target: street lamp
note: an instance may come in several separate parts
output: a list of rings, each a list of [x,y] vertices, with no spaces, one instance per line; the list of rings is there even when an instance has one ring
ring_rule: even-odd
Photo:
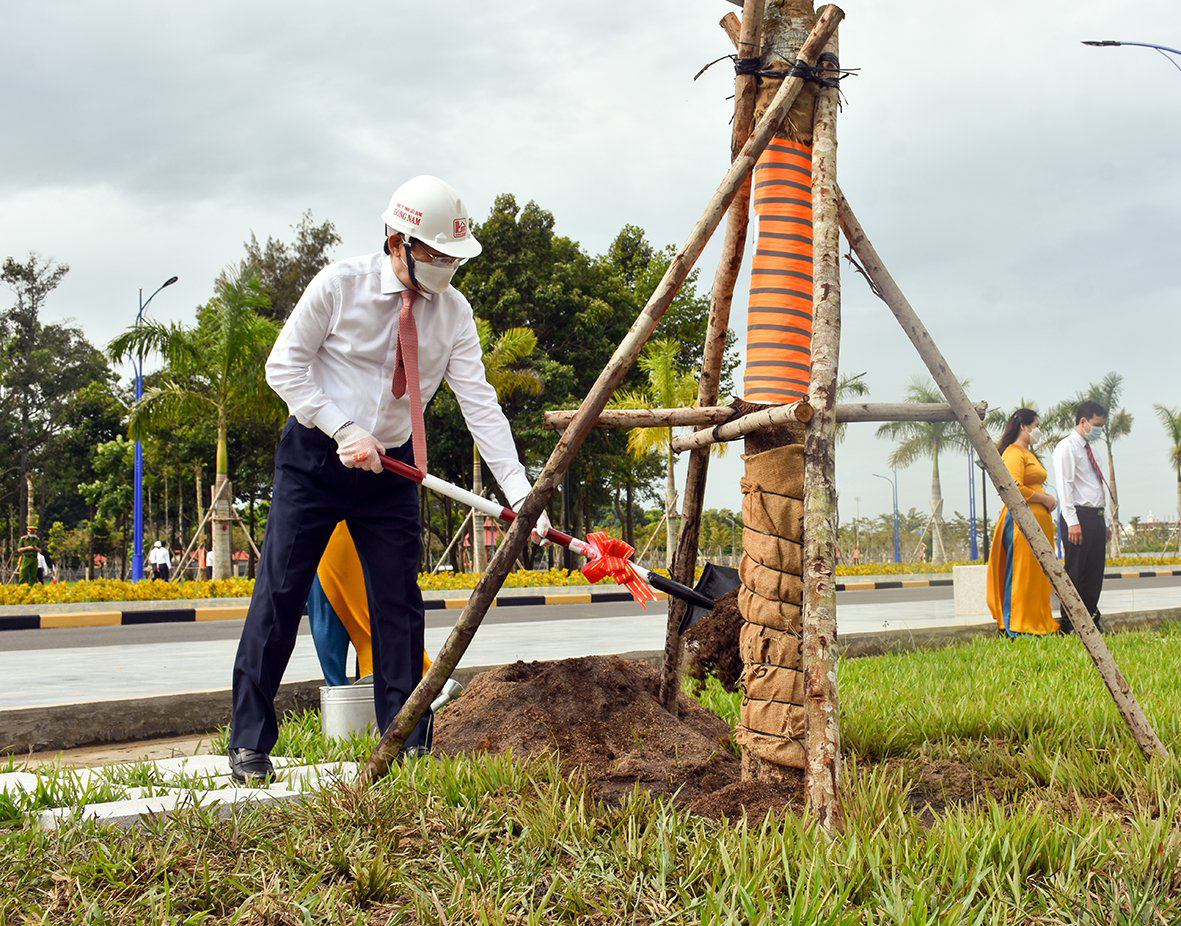
[[[1168,61],[1181,71],[1181,64],[1169,56],[1170,53],[1181,57],[1181,50],[1176,49],[1152,43],[1134,42],[1110,40],[1083,40],[1081,44],[1096,47],[1133,46],[1150,48],[1157,51]]]
[[[132,563],[132,581],[142,580],[144,576],[143,537],[143,466],[142,445],[138,437],[135,442],[134,473],[134,521]],[[139,306],[136,323],[137,327],[141,324],[144,312],[154,297],[164,288],[178,282],[178,276],[172,276],[163,283],[144,301],[141,288],[139,292]],[[142,351],[134,362],[136,376],[135,385],[135,401],[139,401],[143,395],[142,366]]]
[[[893,505],[893,529],[894,551],[894,563],[901,563],[899,524],[898,497],[896,469],[892,469],[892,479],[880,474],[873,474],[876,478],[881,478],[889,483],[892,489]]]

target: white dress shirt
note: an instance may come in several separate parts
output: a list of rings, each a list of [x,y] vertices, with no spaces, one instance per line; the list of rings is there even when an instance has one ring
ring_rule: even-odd
[[[350,420],[369,431],[387,450],[400,446],[411,437],[409,391],[399,400],[392,393],[398,316],[405,287],[396,276],[388,256],[381,252],[331,263],[313,279],[280,332],[266,364],[266,381],[287,404],[292,415],[303,425],[318,428],[330,437]],[[532,485],[517,455],[510,427],[485,374],[478,334],[469,302],[452,286],[440,294],[415,295],[412,309],[417,329],[420,390],[424,406],[431,400],[445,376],[457,400],[478,449],[512,504],[527,495]]]
[[[1087,457],[1086,450],[1088,443],[1076,430],[1072,431],[1058,443],[1054,451],[1053,462],[1058,491],[1059,510],[1068,527],[1077,526],[1079,522],[1075,506],[1103,509],[1105,501],[1105,486]],[[1095,450],[1095,446],[1091,445],[1098,467],[1103,468],[1102,457]]]
[[[149,552],[149,565],[170,565],[171,556],[167,547],[157,547],[153,546]]]

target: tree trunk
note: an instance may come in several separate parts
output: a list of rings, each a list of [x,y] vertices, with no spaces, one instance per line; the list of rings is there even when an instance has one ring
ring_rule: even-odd
[[[212,543],[212,563],[214,580],[232,577],[232,488],[228,479],[227,425],[224,419],[219,421],[217,441],[216,475],[213,495],[217,500],[213,507],[211,522],[213,534]]]
[[[249,522],[249,528],[251,540],[255,540],[256,534],[255,494],[252,490],[249,497],[248,508]],[[248,544],[248,577],[252,579],[256,577],[257,559],[254,550],[253,544]]]
[[[778,424],[746,434],[743,485],[743,552],[739,598],[743,696],[736,737],[741,748],[743,778],[780,780],[805,767],[802,644],[803,565],[799,547],[803,540],[804,456],[799,425]],[[761,157],[752,186],[752,198],[758,219],[754,249],[791,254],[752,279],[751,290],[772,290],[770,295],[751,296],[748,312],[746,401],[739,408],[751,414],[772,403],[785,404],[807,399],[809,374],[797,373],[789,385],[790,374],[811,355],[780,347],[774,355],[780,366],[768,368],[768,320],[812,314],[811,198],[799,188],[810,189],[816,85],[810,84],[797,97],[771,146]],[[810,0],[768,0],[761,39],[764,62],[793,61],[816,19]],[[760,84],[758,113],[778,82],[764,79]],[[800,270],[775,276],[775,269],[795,257]],[[777,184],[768,193],[760,177]],[[777,379],[761,380],[769,372]]]
[[[823,831],[840,827],[839,783],[841,767],[836,651],[837,617],[835,574],[836,533],[839,522],[835,468],[836,423],[835,416],[841,324],[839,255],[839,227],[835,199],[837,89],[829,87],[817,94],[813,153],[814,313],[809,401],[817,411],[806,433],[804,461],[804,581],[801,652],[804,680],[805,744],[805,796]],[[835,33],[825,51],[835,58],[839,47]]]
[[[666,566],[671,573],[676,546],[676,513],[677,497],[674,466],[674,455],[670,447],[667,452],[665,505],[666,515]],[[668,438],[671,445],[672,432],[670,428]]]
[[[473,573],[478,575],[483,571],[485,558],[484,541],[484,515],[473,508],[472,529],[472,557]],[[480,496],[483,491],[481,465],[478,447],[473,442],[472,482],[472,492]]]
[[[1112,505],[1112,532],[1111,549],[1113,555],[1118,556],[1121,552],[1121,537],[1118,495],[1114,465],[1113,447],[1109,435],[1105,435],[1106,446],[1109,466],[1109,487]]]
[[[626,478],[625,489],[625,530],[623,535],[626,542],[634,548],[635,544],[634,521],[634,484],[631,473],[629,468]]]
[[[24,476],[26,488],[25,509],[25,528],[29,525],[33,516],[35,507],[35,496],[33,476],[31,472],[26,468],[24,471]]]
[[[931,522],[932,536],[932,563],[939,564],[944,564],[946,560],[942,522],[943,497],[942,498],[938,456],[937,451],[933,456],[931,492],[932,514]]]
[[[178,477],[178,482],[177,501],[178,509],[176,531],[171,539],[173,549],[184,541],[177,538],[184,538],[185,534],[184,513],[184,506],[183,502],[184,494],[182,484],[182,480]]]
[[[196,522],[199,526],[205,519],[205,511],[203,493],[202,465],[198,462],[194,464],[196,493]],[[197,551],[194,555],[196,559],[195,574],[198,580],[206,578],[202,571],[202,565],[205,561],[205,552],[206,548],[205,539],[206,535],[205,530],[201,529],[201,535],[197,542]]]

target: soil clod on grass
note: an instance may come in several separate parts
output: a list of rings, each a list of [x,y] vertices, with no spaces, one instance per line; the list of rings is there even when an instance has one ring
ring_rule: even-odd
[[[438,718],[434,740],[434,751],[447,755],[510,752],[519,757],[554,753],[563,771],[584,775],[593,796],[619,800],[636,786],[658,795],[675,795],[682,806],[698,796],[720,791],[740,779],[740,763],[730,746],[730,727],[725,722],[682,694],[677,717],[664,710],[657,699],[659,673],[648,665],[614,656],[593,656],[550,662],[521,662],[481,674]]]
[[[689,676],[703,682],[708,674],[714,674],[727,691],[736,691],[742,674],[742,664],[739,648],[739,636],[742,620],[738,604],[738,591],[735,589],[718,598],[713,609],[685,632],[685,639],[689,655],[686,671]]]

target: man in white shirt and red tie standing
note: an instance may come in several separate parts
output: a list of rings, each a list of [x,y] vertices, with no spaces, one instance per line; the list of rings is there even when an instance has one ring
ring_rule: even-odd
[[[419,175],[397,188],[383,216],[386,238],[381,252],[332,263],[313,279],[281,331],[266,365],[267,382],[286,401],[291,414],[277,448],[272,502],[255,586],[234,666],[230,766],[236,780],[269,776],[277,726],[273,700],[294,646],[301,615],[319,560],[338,521],[346,520],[364,569],[372,626],[375,707],[379,727],[386,728],[421,678],[424,625],[423,601],[417,582],[420,545],[418,486],[382,469],[379,452],[426,471],[427,459],[422,410],[446,377],[479,450],[515,510],[532,487],[516,452],[510,426],[485,375],[472,307],[449,282],[461,263],[480,254],[482,248],[472,234],[470,215],[455,190],[438,178]],[[430,713],[406,740],[407,753],[430,749]],[[543,511],[536,528],[542,533],[551,526]]]
[[[1101,630],[1098,603],[1101,592],[1105,567],[1106,545],[1112,533],[1104,514],[1107,489],[1100,458],[1103,432],[1108,410],[1098,403],[1088,400],[1077,404],[1074,415],[1075,427],[1058,444],[1054,452],[1054,469],[1058,492],[1059,532],[1064,541],[1065,569],[1097,627]],[[1074,629],[1066,610],[1061,608],[1060,631],[1069,633]]]

